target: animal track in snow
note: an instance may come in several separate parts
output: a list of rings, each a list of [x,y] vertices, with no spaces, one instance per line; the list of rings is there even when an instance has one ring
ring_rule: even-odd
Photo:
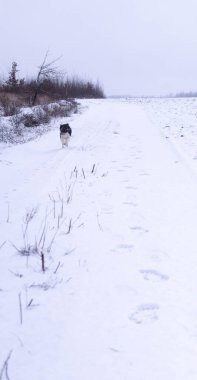
[[[169,280],[169,276],[165,274],[163,274],[161,273],[156,270],[152,269],[148,269],[146,270],[140,270],[140,273],[143,274],[144,279],[147,280],[158,280],[165,281]]]
[[[123,205],[129,205],[135,207],[137,207],[137,203],[135,203],[131,201],[125,201],[124,200]]]
[[[137,324],[148,324],[156,322],[158,319],[158,311],[160,308],[158,304],[154,303],[146,303],[138,306],[136,311],[135,311],[129,315],[129,319],[133,322]]]
[[[149,231],[149,230],[137,225],[135,226],[128,227],[131,228],[129,229],[135,232],[142,233],[148,233]]]
[[[164,260],[164,259],[168,259],[169,257],[168,253],[165,253],[167,252],[160,250],[154,249],[150,251],[149,254],[150,259],[155,262],[160,262]]]
[[[149,173],[145,172],[140,172],[139,175],[142,176],[149,176]]]
[[[125,170],[121,168],[116,170],[118,171],[116,172],[125,172]]]
[[[124,165],[123,167],[127,169],[130,169],[134,166],[130,165]]]
[[[114,248],[112,250],[113,252],[117,252],[121,253],[126,251],[127,252],[131,252],[134,247],[132,244],[127,244],[121,243],[123,244],[119,244]]]
[[[8,165],[8,166],[13,164],[13,162],[5,160],[0,160],[0,162],[6,165]]]
[[[125,188],[128,190],[137,190],[137,188],[133,186],[126,186]],[[127,182],[128,182],[128,181],[127,180]]]
[[[125,248],[123,249],[131,248],[134,246],[130,244],[120,244],[119,243],[118,248]]]

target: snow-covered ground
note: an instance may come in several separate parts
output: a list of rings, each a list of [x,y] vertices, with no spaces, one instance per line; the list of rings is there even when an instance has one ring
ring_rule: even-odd
[[[170,142],[175,146],[177,151],[180,151],[181,157],[188,161],[190,167],[192,166],[195,172],[197,169],[197,165],[195,161],[197,158],[197,98],[161,98],[159,99],[145,99],[141,100],[141,102],[149,114],[150,120],[162,129],[165,136],[170,139]]]
[[[58,126],[36,140],[25,144],[2,149],[0,156],[1,183],[0,190],[0,260],[0,380],[35,380],[197,380],[197,302],[196,298],[197,280],[197,120],[195,99],[169,99],[115,100],[99,100],[83,101],[83,105],[88,107],[82,114],[73,116],[69,122],[74,132],[68,149],[61,149]]]

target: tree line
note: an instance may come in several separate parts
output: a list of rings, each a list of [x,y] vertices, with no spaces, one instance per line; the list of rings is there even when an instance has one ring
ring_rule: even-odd
[[[12,65],[8,75],[8,78],[0,83],[0,93],[20,95],[26,95],[30,100],[31,105],[39,104],[39,99],[43,97],[47,98],[52,101],[61,99],[84,98],[104,98],[104,91],[98,81],[95,83],[81,79],[77,76],[64,79],[64,76],[55,65],[56,60],[47,63],[47,54],[39,68],[37,77],[33,78],[19,78],[18,62],[12,62]]]

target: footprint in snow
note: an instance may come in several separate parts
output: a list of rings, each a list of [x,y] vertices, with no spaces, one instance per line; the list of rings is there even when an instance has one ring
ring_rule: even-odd
[[[149,230],[137,225],[135,226],[129,227],[130,229],[131,230],[138,233],[148,233],[149,231]]]
[[[133,207],[137,207],[137,203],[135,203],[131,201],[125,201],[124,200],[123,205],[128,205]]]
[[[128,190],[137,190],[137,188],[133,186],[126,186],[125,188]],[[125,181],[128,182],[128,181],[129,180]]]
[[[162,250],[157,249],[153,249],[148,252],[144,252],[144,253],[147,258],[147,256],[149,257],[151,261],[156,262],[162,262],[164,260],[168,259],[169,257],[168,253]]]
[[[158,319],[158,312],[160,308],[158,304],[154,303],[146,303],[138,306],[136,311],[135,311],[129,315],[129,319],[133,322],[137,324],[150,324],[156,322]]]
[[[125,254],[125,250],[127,252],[131,252],[133,250],[134,246],[130,244],[119,244],[114,248],[111,250],[114,252],[122,253],[124,252]]]
[[[118,171],[116,172],[125,172],[125,170],[121,168],[116,170]]]
[[[140,273],[143,274],[144,279],[146,280],[167,281],[169,280],[169,276],[165,274],[163,274],[157,271],[157,270],[152,269],[149,269],[145,270],[140,270]]]
[[[149,176],[149,173],[145,172],[140,172],[139,175],[142,176]]]
[[[114,353],[118,353],[121,351],[118,349],[113,347],[109,347],[110,351],[112,351]]]
[[[4,160],[0,160],[0,162],[8,166],[12,165],[13,163],[14,162]]]

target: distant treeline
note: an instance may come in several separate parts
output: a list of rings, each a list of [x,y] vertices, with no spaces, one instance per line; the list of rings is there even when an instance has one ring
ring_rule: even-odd
[[[27,79],[23,78],[22,79],[18,78],[18,74],[17,63],[13,61],[11,69],[8,76],[5,81],[1,80],[0,83],[0,93],[9,94],[22,95],[31,98],[32,96],[32,104],[34,105],[37,100],[42,97],[48,98],[53,101],[54,100],[74,98],[104,98],[104,92],[101,86],[98,81],[95,83],[81,79],[77,76],[69,78],[70,77],[65,78],[61,75],[56,75],[57,73],[51,64],[52,63],[47,64],[44,62],[40,67],[40,69],[36,78]]]
[[[193,92],[191,91],[189,92],[181,92],[174,95],[174,97],[197,97],[197,92]]]
[[[47,95],[53,99],[72,98],[104,98],[104,93],[102,88],[98,82],[95,84],[90,81],[86,81],[76,77],[64,80],[56,79],[44,79],[41,83],[39,87],[38,91],[40,95]],[[34,93],[37,86],[37,81],[34,79],[28,79],[26,80],[22,79],[17,84],[7,83],[0,83],[0,92],[5,92],[19,94],[24,93],[29,94]]]

